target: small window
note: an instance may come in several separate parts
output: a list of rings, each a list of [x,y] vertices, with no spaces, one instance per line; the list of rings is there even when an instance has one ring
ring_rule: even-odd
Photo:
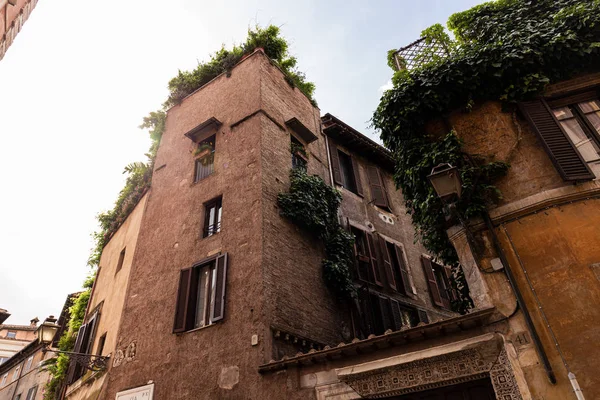
[[[17,338],[16,337],[16,332],[14,331],[8,331],[6,335],[6,338],[13,339]]]
[[[442,265],[433,261],[429,257],[423,256],[421,258],[424,271],[428,284],[431,296],[434,304],[447,309],[451,309],[451,303],[457,299],[457,295],[455,291],[452,287],[452,273],[450,268]]]
[[[104,348],[107,334],[106,331],[99,339],[96,355],[102,356]]]
[[[32,356],[30,357],[29,357],[26,363],[26,365],[24,371],[26,372],[30,370],[33,362],[34,357]]]
[[[126,252],[126,248],[123,248],[121,252],[120,253],[116,270],[115,274],[117,274],[122,268]]]
[[[203,237],[205,238],[213,235],[220,232],[221,228],[222,206],[222,197],[220,197],[205,203],[205,213],[204,218]]]
[[[26,400],[34,400],[37,393],[37,389],[38,387],[37,385],[29,389],[27,395]]]
[[[307,155],[305,147],[300,141],[293,136],[291,136],[291,143],[292,165],[292,169],[300,169],[306,171],[307,169]]]
[[[8,373],[7,373],[3,375],[2,380],[0,386],[4,386],[6,383],[8,375]]]
[[[19,376],[20,366],[17,366],[13,373],[12,380],[13,381],[15,381]]]
[[[376,238],[370,233],[366,232],[354,227],[351,227],[351,231],[355,239],[354,246],[356,273],[358,279],[381,286],[382,284],[381,276],[375,248],[375,242]]]
[[[9,359],[6,357],[0,357],[0,365],[2,364],[7,360]]]
[[[197,182],[206,178],[214,172],[214,163],[215,143],[216,135],[212,136],[199,142],[195,152],[195,167],[194,182]]]
[[[227,253],[213,259],[201,262],[196,266],[182,270],[180,274],[180,280],[175,319],[174,332],[182,332],[210,325],[224,318],[227,263]]]
[[[400,246],[386,241],[382,238],[380,238],[385,247],[382,252],[383,252],[384,260],[389,254],[392,279],[394,283],[393,289],[403,294],[408,295],[412,293],[412,289],[407,266],[404,257],[404,251]],[[384,251],[387,250],[387,255]]]
[[[338,154],[342,179],[342,186],[353,193],[357,194],[356,172],[353,167],[352,157],[347,154],[343,152],[338,150]]]

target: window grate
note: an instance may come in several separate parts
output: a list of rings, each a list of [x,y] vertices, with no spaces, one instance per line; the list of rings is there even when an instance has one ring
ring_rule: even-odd
[[[448,48],[442,43],[433,38],[422,37],[414,42],[400,49],[394,54],[398,70],[411,70],[419,66],[423,65],[440,58],[446,58],[449,54]]]
[[[194,181],[197,182],[206,178],[211,175],[214,171],[214,151],[209,154],[203,157],[197,159],[195,165],[195,177]]]

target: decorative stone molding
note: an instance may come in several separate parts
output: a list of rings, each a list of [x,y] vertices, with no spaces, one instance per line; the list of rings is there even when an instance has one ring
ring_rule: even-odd
[[[503,343],[496,340],[467,345],[463,350],[444,353],[428,357],[391,365],[389,361],[382,360],[382,368],[377,368],[375,363],[372,367],[363,368],[359,366],[346,368],[346,372],[338,373],[339,379],[348,385],[364,398],[376,399],[412,393],[489,377],[499,400],[523,400]],[[357,372],[351,373],[354,368]]]

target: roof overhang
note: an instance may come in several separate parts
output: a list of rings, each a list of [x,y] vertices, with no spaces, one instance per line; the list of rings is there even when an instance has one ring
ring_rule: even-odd
[[[304,140],[307,144],[317,140],[317,136],[314,133],[295,117],[293,117],[285,122],[287,126],[300,136],[300,138]]]
[[[194,142],[198,142],[216,133],[222,124],[219,120],[214,117],[211,117],[197,126],[191,130],[183,134]]]

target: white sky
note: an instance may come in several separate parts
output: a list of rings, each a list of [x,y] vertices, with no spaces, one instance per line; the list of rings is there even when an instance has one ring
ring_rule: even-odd
[[[143,160],[149,145],[148,134],[136,128],[148,112],[158,109],[167,96],[167,81],[181,69],[190,69],[224,44],[244,41],[248,25],[273,23],[282,27],[283,35],[292,43],[291,52],[298,57],[300,69],[317,85],[316,98],[323,113],[330,112],[366,134],[368,122],[391,73],[386,64],[386,50],[405,45],[418,38],[420,31],[433,23],[446,21],[448,16],[480,2],[476,0],[412,0],[371,2],[347,1],[252,1],[132,0],[121,2],[92,1],[40,0],[0,64],[0,282],[0,306],[13,314],[6,323],[25,324],[36,315],[42,320],[50,314],[58,315],[68,293],[78,291],[89,270],[85,263],[93,245],[90,235],[97,227],[95,215],[102,210],[110,209],[124,183],[123,167],[132,161]]]

